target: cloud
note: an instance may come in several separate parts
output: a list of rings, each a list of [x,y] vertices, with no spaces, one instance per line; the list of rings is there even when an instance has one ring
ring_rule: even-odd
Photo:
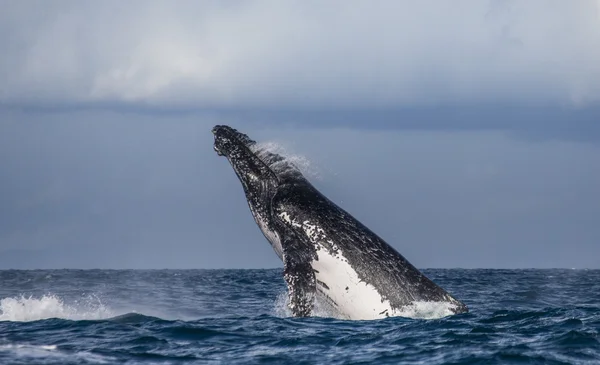
[[[571,2],[534,0],[512,1],[462,1],[442,2],[432,1],[396,1],[365,2],[353,1],[239,1],[217,2],[110,1],[96,2],[60,1],[3,1],[0,19],[0,102],[7,105],[134,105],[138,107],[195,108],[321,108],[346,109],[469,104],[496,104],[585,106],[598,104],[600,96],[600,6],[597,0]]]

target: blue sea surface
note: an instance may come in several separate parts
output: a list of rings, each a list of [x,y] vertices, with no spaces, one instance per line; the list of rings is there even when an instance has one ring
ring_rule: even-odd
[[[263,270],[68,270],[0,271],[0,364],[311,364],[315,363],[334,364],[599,364],[600,358],[600,270],[423,270],[428,276],[468,305],[471,313],[432,319],[398,317],[371,321],[351,321],[324,317],[290,318],[285,305],[285,286],[280,269]]]

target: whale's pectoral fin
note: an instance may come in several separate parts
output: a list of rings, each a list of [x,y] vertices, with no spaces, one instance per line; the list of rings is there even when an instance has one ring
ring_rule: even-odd
[[[305,317],[310,315],[314,306],[316,287],[315,273],[311,265],[312,259],[312,255],[303,247],[303,243],[299,241],[293,233],[288,231],[282,242],[284,267],[284,278],[288,287],[289,307],[295,317]]]
[[[278,227],[280,227],[282,234],[281,244],[283,253],[284,269],[284,278],[288,286],[289,306],[294,316],[301,317],[305,317],[310,315],[314,306],[316,291],[316,279],[314,270],[311,263],[318,258],[313,243],[309,242],[302,234],[298,234],[297,227],[292,221],[289,216],[289,212],[293,212],[295,207],[286,200],[285,187],[280,185],[278,194],[273,197],[272,204],[272,213]]]

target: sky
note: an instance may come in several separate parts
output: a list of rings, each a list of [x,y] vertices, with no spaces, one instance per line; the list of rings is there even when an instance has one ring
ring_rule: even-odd
[[[295,1],[155,1],[101,2],[0,0],[0,197],[0,268],[265,268],[282,266],[252,219],[240,185],[227,161],[212,150],[214,124],[230,124],[260,141],[270,141],[294,158],[315,186],[381,236],[418,267],[511,268],[600,268],[600,57],[600,1],[515,0],[511,1]]]

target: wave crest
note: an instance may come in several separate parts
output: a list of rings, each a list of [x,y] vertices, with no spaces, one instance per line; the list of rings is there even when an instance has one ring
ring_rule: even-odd
[[[0,321],[8,321],[25,322],[56,318],[72,320],[93,320],[110,318],[114,316],[112,312],[103,304],[98,297],[92,295],[85,297],[70,304],[66,304],[61,298],[55,295],[45,295],[39,298],[27,297],[23,296],[5,298],[0,300]]]

